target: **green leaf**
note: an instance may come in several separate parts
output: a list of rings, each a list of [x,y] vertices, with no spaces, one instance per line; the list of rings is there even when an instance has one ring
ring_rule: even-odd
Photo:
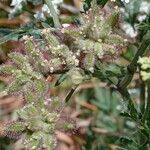
[[[58,86],[70,76],[66,73],[65,74],[61,74],[58,80],[56,81],[55,86]]]
[[[12,33],[11,33],[1,38],[0,39],[0,44],[2,44],[8,41],[13,39],[17,39],[19,36],[19,34],[14,32]]]
[[[123,72],[122,73],[122,69],[119,65],[113,64],[109,64],[108,66],[107,64],[106,73],[109,74],[107,75],[111,77],[112,76],[116,76],[114,77],[118,76],[121,76]]]
[[[102,89],[98,88],[95,88],[95,95],[96,99],[92,101],[92,103],[99,107],[101,109],[105,111],[108,111],[109,112],[111,105],[110,106],[111,102],[110,104],[111,95],[110,91],[105,91],[107,90],[100,88]]]
[[[131,118],[130,114],[126,112],[122,112],[124,113],[120,113],[121,116]]]
[[[131,61],[134,57],[134,56],[137,51],[137,47],[134,45],[129,45],[126,51],[122,54],[123,58],[124,58],[129,61]]]
[[[102,6],[103,8],[105,5],[108,1],[109,0],[97,0],[97,4]]]
[[[44,22],[41,23],[44,28],[50,28],[52,27],[48,24]]]

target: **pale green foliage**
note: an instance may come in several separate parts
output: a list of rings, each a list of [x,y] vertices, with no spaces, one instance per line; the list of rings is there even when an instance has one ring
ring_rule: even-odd
[[[138,59],[140,60],[138,61],[141,66],[141,74],[143,81],[150,81],[150,57],[143,57]]]
[[[85,71],[94,72],[94,68],[96,61],[100,59],[104,59],[105,55],[113,56],[118,53],[118,47],[121,48],[124,44],[123,39],[119,36],[113,33],[112,34],[112,29],[116,22],[118,17],[118,13],[114,13],[106,18],[99,18],[98,10],[94,10],[89,13],[90,14],[82,17],[83,24],[79,27],[73,28],[63,28],[60,33],[63,37],[63,41],[55,35],[51,29],[45,29],[41,31],[42,38],[38,41],[32,37],[24,36],[23,39],[25,44],[26,54],[14,53],[8,54],[11,60],[11,64],[0,66],[0,72],[9,75],[13,75],[14,79],[12,83],[7,87],[6,91],[11,94],[11,93],[20,92],[22,93],[27,104],[17,112],[19,117],[23,122],[17,121],[7,125],[4,132],[9,136],[10,131],[18,134],[18,132],[23,134],[22,138],[27,149],[31,150],[32,149],[38,150],[45,148],[49,150],[52,149],[55,142],[55,132],[58,128],[58,130],[66,131],[71,130],[75,128],[75,124],[72,120],[62,116],[63,101],[56,97],[50,97],[49,92],[50,84],[46,81],[45,76],[48,74],[54,73],[60,70],[68,70],[66,76],[70,78],[73,84],[76,85],[80,84],[86,79]]]
[[[7,87],[6,91],[11,94],[15,93],[20,91],[23,95],[26,102],[25,106],[17,111],[19,118],[23,121],[17,121],[7,124],[4,129],[4,134],[12,138],[16,138],[20,135],[22,135],[22,139],[24,142],[26,149],[42,149],[40,148],[52,149],[56,140],[55,135],[55,130],[60,129],[67,131],[66,128],[70,130],[75,128],[75,124],[70,125],[66,126],[66,120],[62,126],[61,115],[63,105],[63,101],[55,97],[51,99],[48,92],[49,88],[49,85],[43,75],[44,72],[40,72],[41,66],[34,63],[34,57],[29,57],[32,55],[37,56],[40,62],[42,63],[43,54],[33,49],[33,51],[28,51],[25,56],[19,53],[14,53],[8,54],[12,61],[12,65],[4,65],[0,67],[0,71],[5,74],[13,75],[14,79],[12,83]],[[47,67],[44,63],[43,67]],[[26,42],[25,44],[30,44]]]
[[[112,33],[112,29],[116,23],[118,19],[118,13],[116,12],[106,18],[102,16],[100,18],[99,15],[98,10],[95,10],[95,12],[91,11],[88,15],[82,15],[82,26],[78,28],[77,27],[75,28],[73,27],[62,29],[62,33],[63,33],[69,36],[74,39],[73,45],[78,51],[75,53],[84,53],[85,60],[83,64],[85,69],[90,71],[93,72],[93,68],[97,59],[102,59],[107,55],[111,56],[111,57],[115,56],[118,52],[118,50],[122,48],[124,46],[125,42],[123,39],[123,38],[116,34]]]
[[[48,98],[44,98],[44,94],[45,96],[47,91],[48,87],[47,83],[42,80],[37,80],[32,83],[32,87],[28,84],[25,85],[23,93],[24,93],[24,97],[27,102],[27,103],[24,107],[17,111],[19,118],[23,120],[23,122],[16,121],[7,125],[4,130],[5,134],[5,135],[9,136],[10,132],[15,133],[15,134],[20,133],[20,134],[24,133],[22,139],[24,142],[26,149],[40,149],[43,147],[47,149],[51,149],[54,145],[55,141],[55,132],[58,128],[64,131],[70,130],[75,128],[75,124],[70,123],[70,125],[66,126],[66,123],[67,119],[64,123],[64,125],[62,125],[61,116],[61,111],[63,107],[61,100],[57,98],[51,98],[53,99]]]

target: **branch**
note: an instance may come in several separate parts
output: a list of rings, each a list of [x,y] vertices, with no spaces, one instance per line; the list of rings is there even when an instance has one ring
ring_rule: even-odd
[[[149,45],[150,43],[150,32],[147,32],[147,33],[144,37],[142,42],[135,56],[132,61],[128,66],[127,68],[127,72],[124,78],[119,82],[117,86],[117,90],[119,91],[122,96],[124,100],[129,101],[128,106],[129,111],[132,117],[133,115],[135,119],[136,117],[137,119],[137,111],[131,98],[129,93],[127,89],[127,87],[133,78],[133,76],[137,69],[137,65],[139,57],[142,56]]]
[[[135,72],[136,72],[137,68],[137,64],[139,57],[143,55],[145,51],[150,44],[150,30],[144,37],[140,47],[139,48],[136,54],[131,63],[127,68],[127,72],[125,76],[119,83],[117,86],[119,88],[123,89],[127,87],[131,81]]]
[[[60,21],[59,23],[59,18],[55,10],[51,0],[45,0],[45,2],[47,5],[49,9],[52,16],[54,23],[54,25],[56,28],[60,28],[61,26]]]

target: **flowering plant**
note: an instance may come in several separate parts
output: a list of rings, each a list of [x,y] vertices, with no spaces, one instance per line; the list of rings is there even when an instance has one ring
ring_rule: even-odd
[[[127,88],[137,70],[138,65],[140,64],[141,74],[143,81],[147,83],[149,91],[149,58],[147,57],[139,59],[145,52],[150,42],[150,33],[148,32],[143,36],[142,41],[137,49],[137,52],[130,64],[126,67],[115,64],[111,61],[119,57],[127,45],[127,40],[117,33],[116,31],[118,27],[117,25],[119,18],[119,10],[114,8],[111,14],[106,15],[98,5],[96,0],[91,1],[90,6],[92,7],[86,13],[80,14],[79,19],[80,25],[69,25],[66,27],[62,27],[56,12],[51,1],[45,0],[46,3],[51,13],[55,28],[50,27],[48,28],[38,30],[38,39],[36,36],[26,35],[21,38],[24,44],[25,48],[24,54],[17,52],[13,52],[8,55],[11,61],[6,64],[0,66],[0,74],[9,75],[13,76],[13,81],[8,86],[5,91],[6,94],[20,94],[23,96],[25,103],[24,107],[19,109],[17,112],[18,116],[18,120],[13,121],[6,124],[3,130],[3,135],[13,138],[21,138],[26,149],[56,149],[57,130],[68,133],[74,133],[78,127],[75,120],[63,112],[63,109],[65,105],[69,100],[78,86],[88,80],[91,80],[93,77],[107,83],[122,96],[122,99],[127,102],[127,110],[121,114],[137,122],[138,132],[142,132],[146,138],[146,142],[143,144],[133,141],[137,148],[148,148],[149,144],[149,132],[150,128],[149,119],[149,101],[147,101],[146,108],[145,107],[139,112],[134,103]],[[70,79],[71,81],[72,88],[64,100],[56,96],[51,96],[50,91],[52,87],[47,78],[48,76],[55,74],[61,74],[60,78],[56,81],[56,86],[60,85],[65,80]],[[148,93],[147,99],[150,98]]]

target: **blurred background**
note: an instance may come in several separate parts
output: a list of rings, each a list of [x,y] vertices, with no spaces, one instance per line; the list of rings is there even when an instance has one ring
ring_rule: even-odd
[[[136,137],[136,123],[126,118],[119,114],[127,109],[127,104],[122,100],[121,96],[108,85],[102,81],[94,78],[89,82],[87,82],[79,86],[71,100],[65,108],[65,112],[76,119],[78,126],[76,133],[70,136],[64,133],[59,139],[60,150],[78,150],[82,149],[91,150],[113,150],[117,149],[124,150],[138,150],[135,142],[134,142],[129,138]],[[8,60],[7,54],[11,51],[15,51],[24,52],[24,44],[18,40],[22,37],[21,36],[29,33],[31,29],[41,29],[46,27],[53,26],[53,20],[47,7],[42,0],[0,0],[0,64],[6,63]],[[120,11],[121,17],[119,26],[121,28],[116,32],[120,32],[124,38],[128,39],[130,43],[128,47],[124,48],[121,57],[116,60],[112,60],[114,65],[117,64],[124,66],[128,65],[136,52],[142,38],[146,31],[150,29],[150,19],[149,15],[150,5],[150,1],[146,0],[118,0],[114,1],[112,0],[105,8],[104,6],[103,11],[109,11],[114,7],[118,7]],[[11,76],[0,75],[0,150],[22,150],[21,142],[1,136],[1,130],[5,123],[11,120],[17,120],[16,110],[23,106],[23,98],[20,96],[6,96],[1,93],[5,88],[11,79]],[[90,8],[90,0],[52,0],[53,3],[63,25],[70,24],[78,24],[78,17],[80,11],[82,13]],[[138,74],[136,74],[130,86],[130,90],[129,91],[138,107],[141,87],[139,86],[142,82]],[[50,91],[52,95],[57,95],[64,98],[71,86],[70,81],[66,81],[56,88],[54,88]],[[56,82],[58,76],[49,76],[48,78],[52,85]],[[98,5],[103,6],[107,1],[98,0]],[[113,64],[108,70],[113,68]],[[119,70],[114,70],[115,72]]]

